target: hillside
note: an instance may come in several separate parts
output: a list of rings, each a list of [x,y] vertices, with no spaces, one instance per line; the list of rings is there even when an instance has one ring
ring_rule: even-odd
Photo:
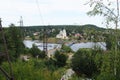
[[[72,31],[76,32],[80,32],[80,33],[84,31],[85,30],[95,30],[96,32],[96,30],[100,31],[105,30],[105,28],[101,28],[95,25],[87,24],[85,25],[54,25],[40,26],[24,26],[23,29],[27,31],[38,32],[36,31],[41,31],[46,28],[47,30],[51,30],[54,29],[58,31],[62,29],[66,29],[67,32],[74,32]]]

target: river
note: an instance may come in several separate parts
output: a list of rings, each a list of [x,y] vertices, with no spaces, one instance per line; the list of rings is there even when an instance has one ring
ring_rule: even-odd
[[[23,43],[24,43],[26,47],[31,48],[32,48],[33,43],[34,44],[41,50],[43,50],[43,43],[41,43],[37,41],[28,40],[24,40]],[[49,43],[47,45],[47,49],[49,50],[57,48],[61,48],[61,44]]]
[[[100,47],[101,49],[106,50],[106,46],[105,42],[95,42],[97,43],[91,42],[85,42],[87,43],[81,42],[83,43],[76,43],[69,47],[72,49],[72,50],[76,52],[78,49],[83,48],[94,48],[94,46]],[[24,40],[24,43],[26,47],[31,48],[32,48],[33,43],[34,44],[41,50],[43,50],[43,43],[38,42],[38,41]],[[48,48],[47,46],[48,50],[49,50],[57,48],[61,48],[61,44],[52,43],[48,43]]]

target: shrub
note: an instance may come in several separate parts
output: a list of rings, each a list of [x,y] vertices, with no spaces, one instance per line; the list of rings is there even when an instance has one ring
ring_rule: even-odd
[[[66,55],[61,53],[58,51],[56,51],[55,56],[56,62],[56,64],[58,67],[62,67],[66,65],[67,57]]]
[[[91,77],[98,71],[97,68],[97,67],[92,57],[91,56],[91,50],[87,49],[81,49],[79,50],[75,53],[75,54],[72,59],[72,63],[71,64],[72,68],[78,76],[87,77]]]

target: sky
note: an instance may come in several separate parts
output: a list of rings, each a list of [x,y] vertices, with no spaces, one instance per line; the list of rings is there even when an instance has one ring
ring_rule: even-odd
[[[0,18],[2,18],[2,24],[4,27],[8,27],[11,23],[16,24],[14,25],[19,26],[20,16],[22,16],[23,20],[24,27],[25,26],[42,25],[77,25],[92,24],[96,25],[100,27],[106,27],[104,26],[106,25],[102,24],[103,18],[99,16],[93,17],[87,15],[86,13],[92,9],[88,6],[90,5],[86,5],[84,4],[88,2],[88,0],[0,0]]]

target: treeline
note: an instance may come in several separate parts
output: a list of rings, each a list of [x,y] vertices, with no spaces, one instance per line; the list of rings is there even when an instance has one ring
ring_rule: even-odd
[[[79,30],[92,29],[100,30],[104,30],[106,28],[101,28],[95,25],[89,24],[85,24],[87,25],[53,25],[39,26],[25,26],[22,28],[27,29],[33,30],[46,29],[52,29],[50,28],[57,29],[64,29],[64,28],[68,30],[75,30],[75,31]]]
[[[57,34],[58,34],[60,30],[65,29],[66,29],[68,35],[69,35],[73,33],[85,33],[85,32],[90,30],[91,32],[93,30],[98,31],[102,31],[106,30],[106,29],[98,27],[97,26],[88,24],[89,25],[55,25],[41,26],[26,26],[22,27],[23,30],[25,34],[25,36],[31,36],[32,34],[32,33],[36,32],[40,32],[40,34],[42,34],[44,30],[45,29],[46,29],[49,35],[47,36],[55,37],[56,35]]]

